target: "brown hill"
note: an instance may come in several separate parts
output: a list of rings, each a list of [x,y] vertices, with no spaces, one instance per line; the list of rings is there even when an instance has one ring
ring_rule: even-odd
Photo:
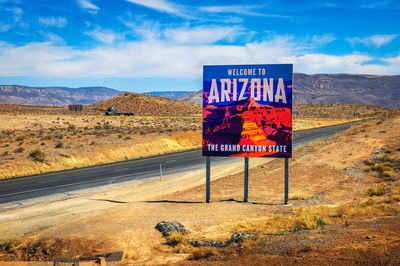
[[[117,108],[117,112],[133,113],[135,115],[154,115],[177,116],[186,116],[201,115],[202,111],[201,106],[194,104],[177,100],[174,100],[156,96],[133,93],[126,93],[116,97],[96,103],[86,106],[84,112],[94,114],[103,114],[106,109],[111,106],[115,106]]]

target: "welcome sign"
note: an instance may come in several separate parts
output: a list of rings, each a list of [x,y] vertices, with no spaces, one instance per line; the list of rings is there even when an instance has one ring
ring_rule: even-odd
[[[279,157],[292,158],[292,90],[293,64],[267,64],[265,65],[212,65],[203,67],[203,138],[202,142],[203,156],[226,156],[249,157]]]

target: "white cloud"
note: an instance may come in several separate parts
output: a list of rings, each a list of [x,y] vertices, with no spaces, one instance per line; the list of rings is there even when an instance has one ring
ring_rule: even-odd
[[[211,13],[234,13],[243,15],[254,16],[269,17],[286,18],[290,18],[290,16],[272,14],[255,11],[262,8],[265,6],[257,5],[229,5],[225,6],[208,6],[200,7],[199,10],[204,12]]]
[[[398,34],[391,34],[389,35],[374,35],[367,37],[360,37],[346,38],[347,41],[353,46],[357,45],[358,44],[363,44],[367,46],[374,46],[378,48],[391,42],[400,35]]]
[[[84,32],[84,34],[85,34],[91,37],[96,40],[106,44],[112,44],[116,41],[123,40],[123,35],[118,33],[115,33],[114,31],[106,29],[102,29],[98,28],[98,29],[91,31]]]
[[[214,43],[221,40],[226,40],[233,41],[239,35],[244,34],[243,28],[238,26],[234,27],[207,27],[203,26],[201,27],[187,28],[183,28],[167,29],[163,32],[166,39],[177,43],[198,44]]]
[[[329,33],[321,35],[313,35],[311,38],[312,43],[319,45],[324,45],[331,42],[336,40],[336,37]]]
[[[52,26],[60,28],[66,27],[64,26],[67,24],[67,20],[65,18],[61,17],[39,17],[38,20],[42,25],[52,27]]]
[[[88,10],[90,13],[95,14],[101,9],[100,8],[92,3],[91,0],[78,0],[79,5],[83,8]]]
[[[364,8],[373,9],[378,9],[387,8],[389,4],[390,5],[392,1],[391,0],[387,0],[383,1],[384,0],[378,1],[373,0],[373,1],[368,0],[364,0],[363,2],[362,0],[360,7]]]
[[[6,22],[4,22],[0,23],[0,32],[6,32],[18,26],[21,27],[25,27],[26,25],[22,20],[23,9],[16,7],[12,7],[14,8],[5,8],[4,10],[11,13],[12,15],[12,17]],[[6,21],[6,19],[3,20]]]
[[[381,74],[400,74],[400,55],[392,58],[376,58],[371,56],[358,54],[338,55],[330,55],[312,52],[309,41],[302,42],[292,36],[276,36],[269,41],[259,42],[250,42],[244,45],[224,45],[200,43],[195,45],[183,42],[179,43],[158,39],[135,41],[122,41],[111,46],[107,45],[118,39],[118,34],[98,30],[92,34],[106,44],[99,44],[97,48],[87,49],[82,49],[49,42],[43,43],[33,43],[18,47],[7,43],[0,43],[0,76],[23,76],[77,78],[81,77],[100,78],[110,77],[121,78],[149,77],[154,78],[166,77],[171,78],[201,78],[203,65],[212,64],[231,64],[294,63],[295,72],[314,73],[348,73]],[[376,60],[387,63],[385,65],[374,63]]]
[[[121,22],[131,31],[126,33],[147,40],[153,40],[158,39],[161,35],[160,23],[152,21],[143,20],[143,17],[134,17],[132,14],[128,14],[128,19],[120,18]]]
[[[149,8],[154,9],[158,11],[163,12],[175,14],[181,14],[178,7],[176,5],[165,0],[125,0],[127,1],[136,4],[144,6]]]
[[[9,3],[16,4],[20,4],[21,1],[19,0],[0,0],[0,3]]]
[[[321,71],[329,73],[338,73],[336,72],[345,73],[361,73],[363,63],[368,61],[372,59],[372,57],[361,55],[350,55],[338,56],[332,55],[320,54],[314,53],[316,54],[307,54],[295,57],[295,64],[296,68],[301,69],[301,72],[312,73],[321,73]]]
[[[0,26],[0,32],[6,32],[15,27],[15,25],[13,24],[7,24],[7,23],[5,24],[1,23]]]

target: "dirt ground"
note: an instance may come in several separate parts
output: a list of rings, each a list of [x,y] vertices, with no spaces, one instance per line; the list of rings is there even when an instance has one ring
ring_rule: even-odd
[[[211,204],[205,204],[204,169],[161,181],[153,180],[143,183],[130,184],[106,191],[77,197],[67,200],[4,211],[0,217],[0,238],[4,241],[14,240],[11,253],[3,250],[3,259],[50,259],[56,257],[78,257],[99,253],[122,250],[126,253],[120,265],[188,263],[201,264],[251,264],[268,263],[301,264],[398,264],[400,256],[399,204],[400,198],[399,170],[400,160],[400,116],[381,120],[375,120],[360,124],[334,137],[312,143],[296,149],[290,163],[289,206],[283,206],[283,160],[250,159],[250,163],[253,167],[250,172],[249,199],[253,203],[243,203],[243,181],[242,164],[238,163],[212,170],[214,180],[211,185]],[[171,247],[154,227],[159,221],[179,221],[191,231],[190,238],[227,241],[233,232],[256,232],[259,238],[242,245],[221,249],[213,249],[196,261],[182,261],[198,253],[196,248]],[[290,224],[291,216],[297,219],[301,212],[306,214],[311,223]],[[49,243],[53,243],[54,253],[43,248]],[[31,246],[38,247],[30,250],[31,257],[23,256]],[[267,226],[274,217],[281,217],[271,226]]]

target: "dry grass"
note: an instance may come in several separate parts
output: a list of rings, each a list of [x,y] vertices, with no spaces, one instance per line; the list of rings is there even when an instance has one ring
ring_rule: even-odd
[[[269,215],[266,219],[254,220],[238,224],[231,228],[229,232],[249,232],[256,233],[260,239],[267,235],[285,234],[291,232],[298,232],[303,230],[324,229],[324,225],[349,225],[352,220],[367,219],[374,219],[378,217],[399,215],[400,211],[400,204],[399,206],[400,195],[397,194],[378,198],[374,200],[370,198],[365,198],[347,203],[334,206],[323,206],[325,205],[293,208],[290,213],[286,214]],[[378,186],[377,191],[381,194],[382,187]],[[386,188],[383,187],[383,193],[379,196],[383,195]]]
[[[74,116],[28,115],[24,116],[16,115],[0,115],[0,151],[1,157],[0,178],[2,178],[60,170],[111,162],[191,149],[200,147],[201,142],[200,128],[201,130],[200,118],[144,117],[113,117],[91,116]]]
[[[302,200],[306,199],[306,196],[301,193],[297,192],[296,193],[290,194],[289,195],[289,200]]]
[[[350,119],[344,118],[340,119],[330,118],[323,119],[319,118],[294,118],[293,121],[293,130],[303,130],[315,128],[328,126],[356,121],[361,120],[358,118]]]
[[[198,260],[207,258],[214,255],[218,254],[217,249],[213,247],[200,247],[196,249],[191,253],[190,259],[194,260]]]
[[[168,235],[166,239],[166,243],[169,245],[174,245],[174,246],[185,242],[186,240],[186,236],[181,232],[174,232],[169,235]]]

